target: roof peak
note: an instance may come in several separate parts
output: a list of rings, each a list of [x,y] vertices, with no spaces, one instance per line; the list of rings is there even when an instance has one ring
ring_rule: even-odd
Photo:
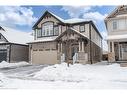
[[[1,27],[0,25],[0,30],[6,31],[5,30],[2,26]]]

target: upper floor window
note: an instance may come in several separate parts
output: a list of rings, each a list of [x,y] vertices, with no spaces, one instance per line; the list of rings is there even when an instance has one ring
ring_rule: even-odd
[[[42,25],[42,36],[48,36],[53,35],[53,22],[47,22],[43,24]]]
[[[58,35],[59,33],[59,27],[58,26],[54,26],[54,35]]]
[[[42,33],[41,35],[41,29],[37,29],[36,31],[37,33],[37,37],[41,37]]]
[[[116,30],[117,28],[117,21],[113,21],[113,30]]]
[[[80,32],[85,32],[85,25],[80,25]]]

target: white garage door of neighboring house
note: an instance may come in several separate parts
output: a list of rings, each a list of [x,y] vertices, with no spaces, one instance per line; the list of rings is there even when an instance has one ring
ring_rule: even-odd
[[[57,51],[32,51],[32,63],[35,64],[56,64],[57,62]]]
[[[7,50],[6,49],[2,49],[1,51],[0,49],[0,62],[5,61],[7,61]]]

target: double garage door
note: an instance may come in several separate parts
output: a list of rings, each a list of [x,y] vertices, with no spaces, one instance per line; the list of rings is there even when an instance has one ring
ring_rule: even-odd
[[[31,59],[33,64],[35,63],[36,64],[54,64],[58,63],[57,60],[57,51],[33,51],[32,54],[31,58],[32,57],[32,59]]]
[[[7,61],[7,50],[6,49],[2,49],[1,51],[0,49],[0,62],[5,61]]]

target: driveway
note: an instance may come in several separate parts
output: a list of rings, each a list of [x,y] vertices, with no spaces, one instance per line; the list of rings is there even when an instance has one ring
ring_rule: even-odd
[[[19,78],[31,78],[29,77],[33,76],[33,74],[39,71],[45,67],[49,65],[39,65],[41,64],[35,65],[30,65],[32,64],[28,65],[20,66],[16,67],[14,66],[10,67],[0,68],[0,72],[4,74],[8,77]]]

